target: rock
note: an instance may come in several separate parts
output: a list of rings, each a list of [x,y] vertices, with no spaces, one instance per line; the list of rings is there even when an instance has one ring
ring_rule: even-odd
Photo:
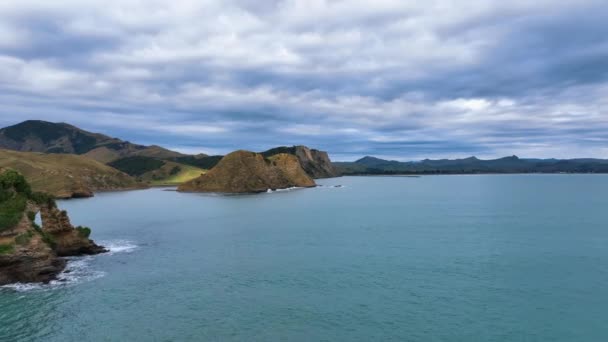
[[[327,153],[327,152],[309,148],[305,146],[299,145],[300,146],[286,147],[278,147],[261,153],[266,157],[270,157],[279,153],[287,153],[296,156],[302,168],[311,178],[325,178],[336,177],[340,175],[331,162]]]
[[[96,245],[93,241],[89,239],[90,229],[86,227],[74,227],[70,221],[66,211],[62,211],[55,207],[50,205],[43,205],[40,210],[42,222],[42,228],[44,232],[52,236],[55,243],[54,249],[58,256],[68,256],[91,255],[107,252],[106,248]]]
[[[66,260],[59,258],[49,245],[45,243],[42,236],[34,230],[28,218],[24,214],[18,225],[8,231],[4,231],[1,240],[3,246],[12,246],[12,252],[0,252],[0,285],[19,282],[48,282],[53,279],[65,268]]]
[[[205,174],[189,182],[183,184],[178,187],[178,191],[191,192],[253,193],[265,192],[269,189],[273,190],[294,187],[315,187],[315,183],[301,167],[297,158],[289,154],[277,154],[267,159],[261,154],[248,151],[239,150],[226,155],[215,167]]]
[[[39,193],[32,193],[30,188],[24,177],[14,171],[0,169],[0,205],[3,209],[0,221],[0,285],[18,282],[47,282],[54,279],[66,267],[66,261],[60,257],[102,253],[106,250],[89,239],[90,229],[85,227],[72,227],[66,212],[59,210],[51,196]],[[39,211],[41,214],[43,226],[39,227],[35,224],[34,219]]]

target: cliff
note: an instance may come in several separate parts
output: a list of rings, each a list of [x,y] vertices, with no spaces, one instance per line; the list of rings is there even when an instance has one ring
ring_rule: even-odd
[[[41,193],[34,193],[23,176],[14,171],[0,169],[0,285],[17,282],[47,282],[54,279],[65,267],[66,261],[59,257],[101,253],[106,250],[89,239],[90,229],[85,227],[74,228],[69,222],[66,212],[58,210],[52,197]],[[38,226],[34,221],[38,212],[42,213],[42,227]]]
[[[305,146],[284,147],[278,147],[261,153],[267,158],[280,153],[287,153],[296,156],[302,168],[311,178],[325,178],[336,177],[340,175],[331,162],[327,152],[309,148]]]
[[[178,187],[178,191],[191,192],[253,193],[264,192],[270,189],[280,189],[292,187],[313,187],[317,185],[302,168],[297,158],[289,154],[277,154],[267,159],[262,154],[240,150],[226,155],[215,167],[205,174]]]

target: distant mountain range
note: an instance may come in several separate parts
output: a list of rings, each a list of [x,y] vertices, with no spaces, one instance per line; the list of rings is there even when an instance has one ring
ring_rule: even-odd
[[[493,173],[608,173],[608,160],[600,159],[525,159],[513,156],[490,160],[483,160],[473,157],[451,160],[447,159],[435,160],[426,159],[421,161],[404,162],[391,160],[386,160],[368,156],[353,162],[333,162],[334,166],[344,175],[364,175],[368,174],[375,175],[420,174],[470,174]]]

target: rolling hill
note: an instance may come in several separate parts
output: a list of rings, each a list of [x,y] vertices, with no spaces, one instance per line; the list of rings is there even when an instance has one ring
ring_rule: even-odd
[[[58,198],[89,197],[96,191],[133,189],[146,187],[145,185],[128,175],[111,167],[84,156],[65,154],[48,154],[33,152],[19,152],[0,149],[0,168],[7,168],[15,170],[24,175],[35,191],[46,192]]]
[[[103,163],[108,163],[117,159],[130,156],[143,156],[163,159],[184,156],[183,154],[156,146],[147,146],[135,144],[101,134],[89,132],[65,123],[55,123],[37,120],[29,120],[18,124],[0,129],[0,148],[25,152],[35,152],[85,155]]]

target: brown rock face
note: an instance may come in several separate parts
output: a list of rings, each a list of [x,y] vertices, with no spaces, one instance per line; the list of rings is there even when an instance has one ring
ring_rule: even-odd
[[[9,245],[13,246],[12,251],[8,252],[0,253],[0,285],[19,282],[47,282],[53,279],[64,269],[66,262],[64,259],[58,258],[56,254],[48,244],[43,241],[43,237],[33,229],[31,223],[28,218],[24,215],[18,225],[7,231],[3,231],[0,237],[0,242],[5,246]]]
[[[264,192],[270,189],[280,189],[292,187],[312,187],[316,186],[315,182],[311,179],[301,167],[296,157],[288,154],[278,154],[269,158],[257,153],[240,150],[227,155],[213,168],[205,174],[191,181],[179,186],[178,191],[203,192],[246,193]]]
[[[72,227],[66,212],[58,210],[53,199],[48,195],[33,192],[23,176],[13,170],[4,170],[0,168],[0,233],[0,285],[17,282],[47,282],[54,279],[65,268],[66,262],[61,256],[73,256],[87,254],[96,254],[106,251],[102,248],[89,239],[90,229],[85,227]],[[39,227],[34,221],[37,212],[41,213],[43,226]]]
[[[54,249],[58,256],[67,256],[90,255],[102,253],[108,251],[104,248],[97,245],[87,237],[90,232],[89,228],[81,227],[75,228],[70,221],[66,211],[62,211],[53,206],[44,205],[40,209],[42,221],[43,231],[52,236],[55,243]]]
[[[266,158],[281,153],[287,153],[296,156],[302,168],[311,178],[327,178],[339,176],[339,172],[335,168],[331,162],[327,153],[327,152],[308,148],[308,147],[299,145],[301,146],[285,147],[277,147],[262,153]]]

